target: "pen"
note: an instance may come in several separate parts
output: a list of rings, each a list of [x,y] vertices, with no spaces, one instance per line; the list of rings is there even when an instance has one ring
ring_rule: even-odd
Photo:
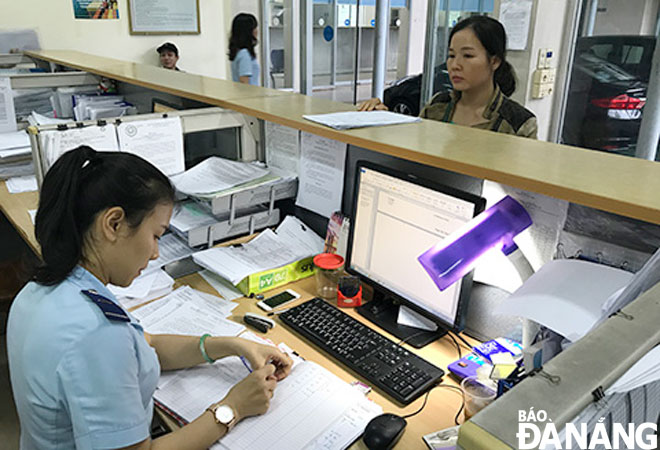
[[[272,311],[267,314],[267,316],[271,316],[276,315],[283,313],[287,311],[292,308],[287,308],[285,309],[284,309],[276,311]]]
[[[240,358],[243,363],[243,364],[247,369],[251,374],[252,372],[252,370],[250,366],[245,358],[246,357],[241,356]]]

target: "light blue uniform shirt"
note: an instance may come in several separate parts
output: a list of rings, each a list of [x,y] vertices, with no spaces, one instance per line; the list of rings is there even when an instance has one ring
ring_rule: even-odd
[[[252,57],[247,49],[243,48],[238,51],[233,61],[231,61],[232,80],[235,82],[239,82],[241,76],[250,76],[250,85],[259,85],[260,68],[257,59]]]
[[[160,368],[155,351],[146,343],[142,328],[129,313],[130,322],[112,321],[81,291],[92,289],[102,296],[117,303],[111,292],[87,270],[77,266],[65,281],[53,286],[44,286],[34,282],[28,283],[17,296],[11,307],[7,330],[7,345],[11,383],[21,425],[21,449],[90,449],[121,448],[148,438],[153,411],[153,396],[160,374]]]

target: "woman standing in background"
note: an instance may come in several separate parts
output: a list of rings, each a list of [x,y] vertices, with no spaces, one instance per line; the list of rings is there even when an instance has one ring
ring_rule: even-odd
[[[259,80],[260,70],[256,55],[254,48],[257,44],[258,24],[256,17],[254,15],[246,13],[240,13],[234,17],[229,42],[229,58],[231,62],[232,81],[237,82],[254,85],[260,85]]]

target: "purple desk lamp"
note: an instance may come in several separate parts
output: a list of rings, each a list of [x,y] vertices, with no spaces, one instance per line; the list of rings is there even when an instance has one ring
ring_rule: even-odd
[[[532,224],[531,218],[522,205],[510,196],[507,196],[474,218],[455,232],[451,234],[418,257],[419,261],[438,287],[442,291],[460,279],[473,269],[478,259],[485,253],[494,248],[499,248],[512,262],[524,281],[532,275],[534,271],[529,262],[515,244],[513,238]],[[526,325],[523,331],[523,345],[528,338],[524,335],[535,332]]]
[[[417,258],[441,291],[442,291],[460,279],[473,269],[478,259],[485,253],[494,248],[500,248],[505,255],[510,256],[519,249],[512,239],[532,224],[532,220],[524,207],[510,196],[506,197],[474,218],[464,226],[441,241]]]

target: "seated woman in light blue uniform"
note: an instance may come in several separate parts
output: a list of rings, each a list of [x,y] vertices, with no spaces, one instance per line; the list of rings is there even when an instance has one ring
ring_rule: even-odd
[[[11,383],[20,421],[22,449],[76,448],[80,449],[157,448],[206,449],[224,435],[241,419],[266,412],[276,384],[290,372],[291,360],[276,348],[237,338],[149,335],[132,316],[121,307],[106,285],[128,286],[158,253],[158,240],[167,229],[173,207],[174,191],[167,177],[145,160],[129,153],[101,152],[83,146],[63,154],[48,172],[43,183],[36,221],[36,235],[42,250],[43,264],[13,302],[9,315],[7,342]],[[184,368],[231,355],[245,356],[255,370],[222,398],[209,398],[209,409],[186,427],[151,441],[150,430],[153,412],[153,397],[161,370]]]
[[[229,41],[229,58],[231,62],[232,81],[255,85],[260,85],[259,81],[260,69],[254,48],[257,44],[258,24],[256,17],[253,14],[241,13],[234,17],[232,24],[232,29]]]

